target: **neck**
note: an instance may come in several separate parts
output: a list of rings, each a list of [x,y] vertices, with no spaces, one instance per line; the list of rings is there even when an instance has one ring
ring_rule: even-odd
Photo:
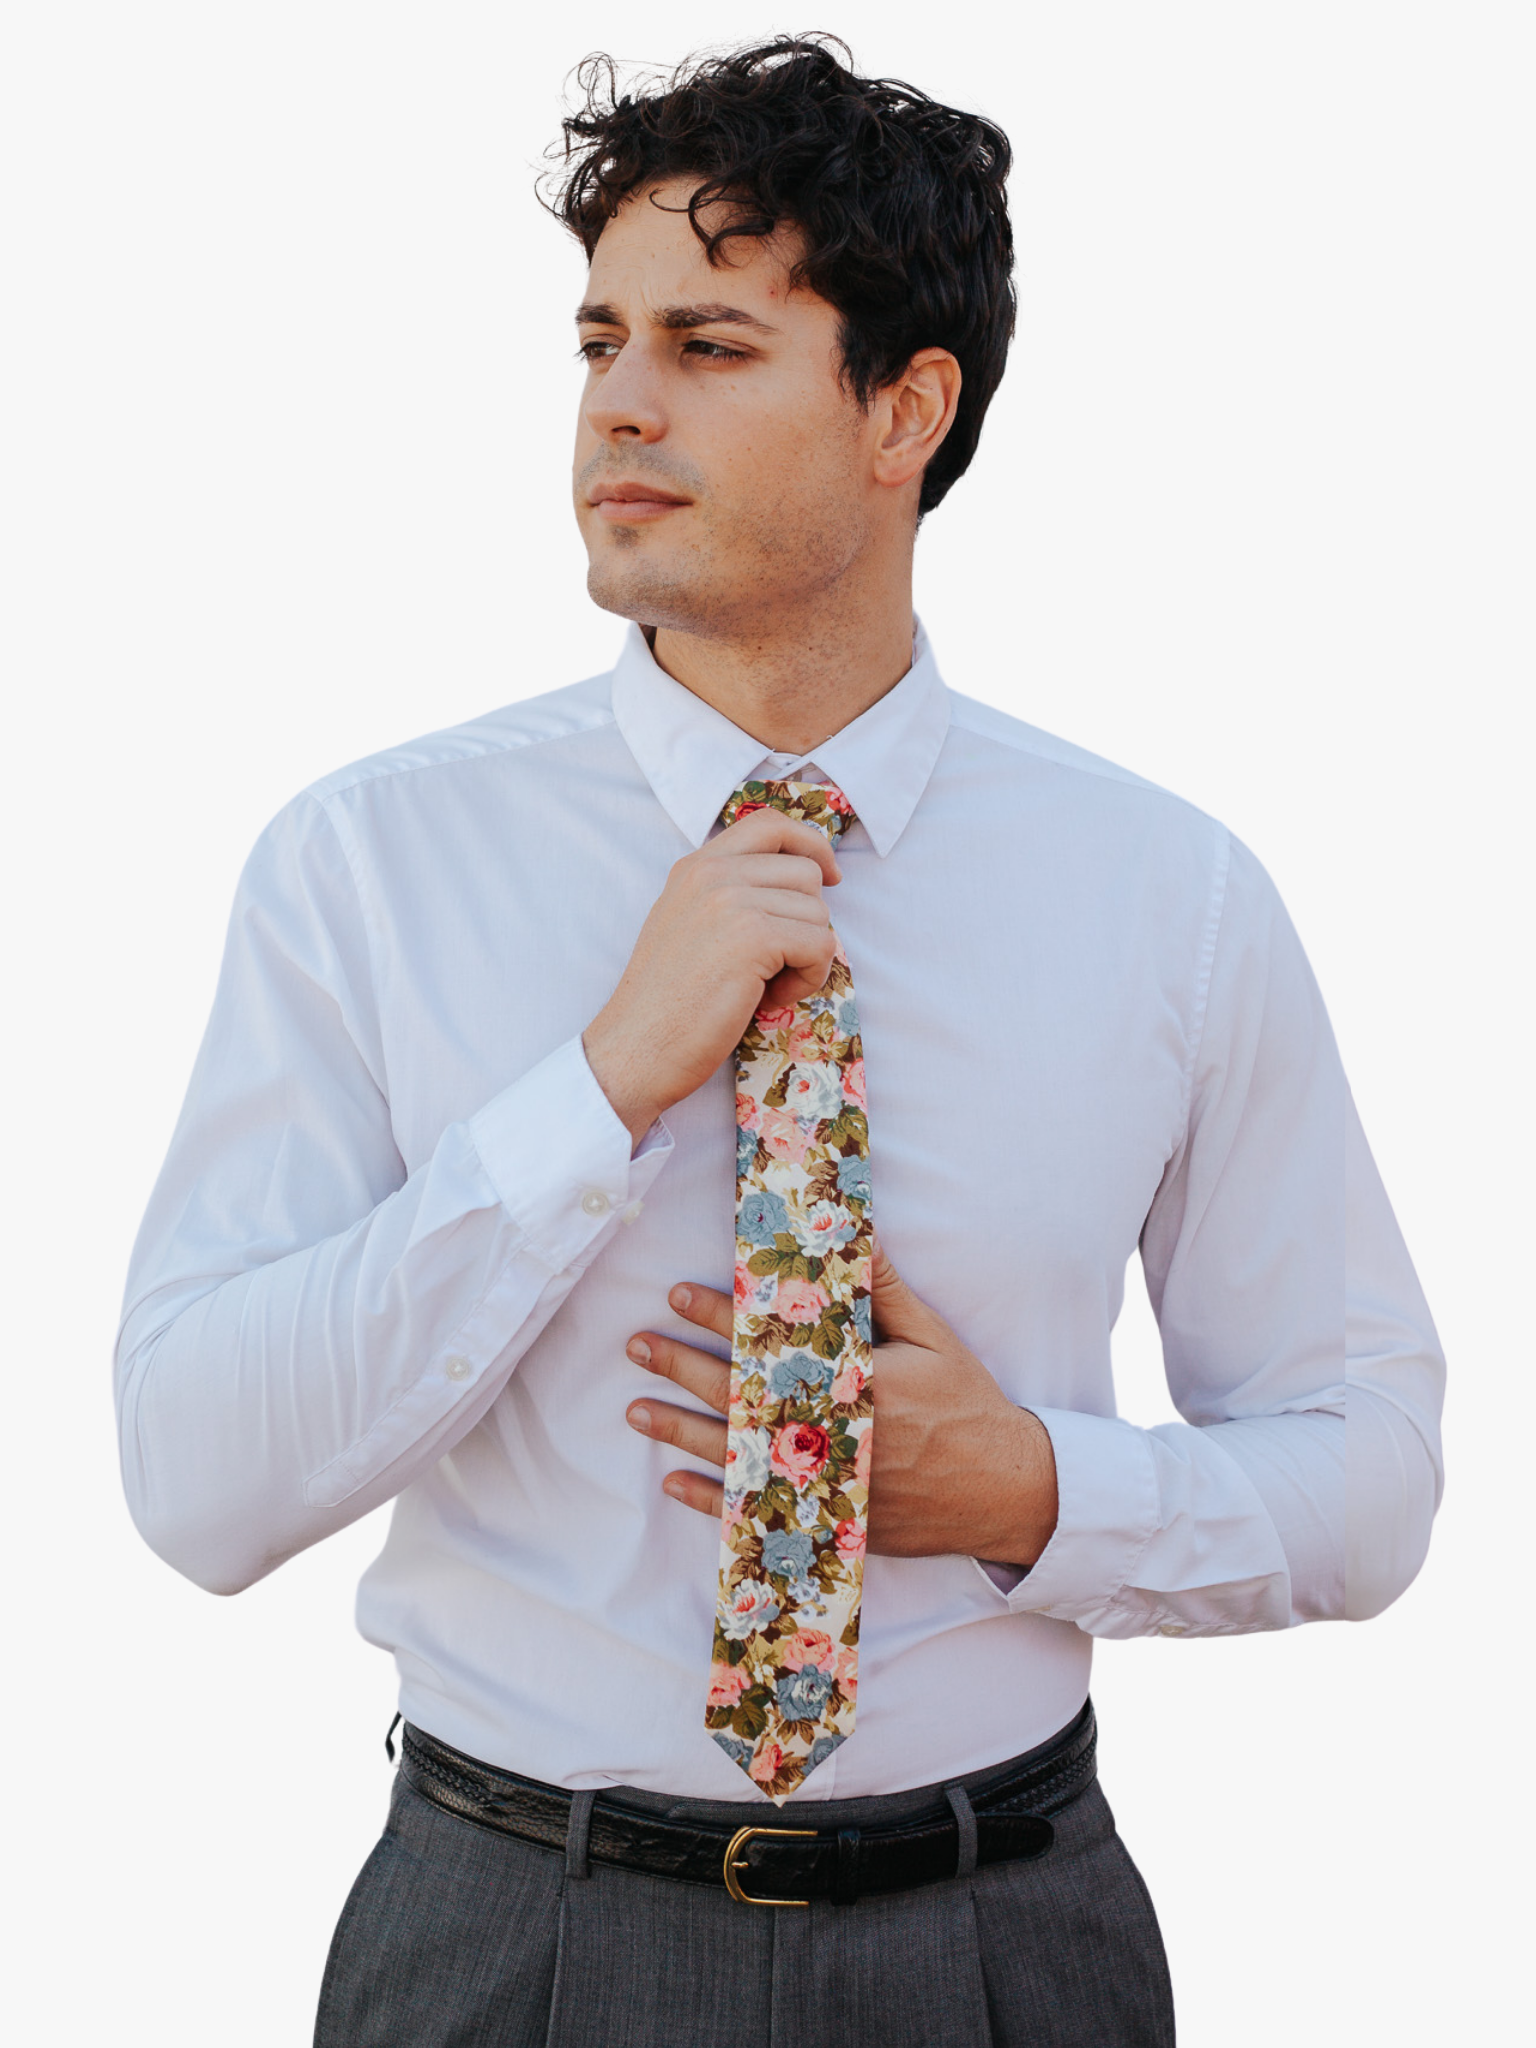
[[[653,640],[654,658],[668,674],[775,753],[806,754],[852,721],[895,686],[910,668],[913,624],[909,559],[904,575],[881,579],[862,590],[849,590],[846,579],[802,607],[775,603],[772,617],[761,613],[731,629],[702,636],[672,627],[658,627]]]

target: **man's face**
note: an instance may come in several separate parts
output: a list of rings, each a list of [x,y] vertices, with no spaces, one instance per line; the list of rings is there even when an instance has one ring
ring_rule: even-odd
[[[685,212],[662,209],[643,191],[624,205],[597,243],[578,323],[588,368],[579,417],[574,466],[575,507],[589,554],[589,593],[600,606],[640,622],[704,636],[736,636],[816,602],[869,546],[879,488],[870,473],[875,424],[839,382],[838,314],[813,292],[786,288],[792,244],[744,237],[726,244],[730,260],[712,268]],[[685,207],[692,185],[678,181],[653,189],[667,209]]]

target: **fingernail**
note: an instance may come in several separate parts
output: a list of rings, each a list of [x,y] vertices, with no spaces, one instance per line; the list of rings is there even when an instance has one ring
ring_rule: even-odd
[[[650,1348],[642,1338],[636,1337],[630,1341],[627,1347],[627,1355],[635,1362],[643,1365],[649,1363],[651,1356]]]
[[[682,1482],[674,1478],[669,1478],[663,1482],[663,1491],[674,1499],[681,1499],[683,1495]]]
[[[673,1289],[669,1297],[671,1306],[680,1313],[686,1313],[692,1304],[692,1292],[690,1288],[681,1285]]]
[[[643,1434],[649,1434],[651,1425],[651,1414],[648,1408],[641,1406],[634,1406],[627,1411],[627,1420],[632,1428]]]

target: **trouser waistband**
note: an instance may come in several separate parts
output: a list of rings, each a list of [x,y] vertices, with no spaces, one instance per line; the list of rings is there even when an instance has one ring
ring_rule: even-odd
[[[402,1774],[413,1789],[437,1807],[472,1823],[564,1854],[569,1876],[586,1877],[591,1862],[610,1864],[677,1881],[723,1887],[744,1903],[798,1905],[821,1895],[846,1904],[865,1894],[896,1891],[969,1874],[981,1865],[1043,1855],[1054,1839],[1049,1817],[1076,1799],[1095,1778],[1096,1727],[1090,1701],[1071,1724],[1050,1741],[993,1769],[886,1799],[828,1802],[789,1801],[787,1805],[702,1801],[641,1793],[628,1788],[574,1793],[482,1763],[406,1723],[402,1745]]]

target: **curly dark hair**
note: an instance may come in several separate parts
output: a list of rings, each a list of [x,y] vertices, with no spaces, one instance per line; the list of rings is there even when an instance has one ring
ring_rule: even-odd
[[[783,224],[797,230],[803,248],[790,279],[815,291],[840,313],[844,381],[861,405],[898,376],[918,350],[935,345],[954,353],[963,375],[954,426],[923,474],[919,514],[934,508],[973,458],[986,409],[1002,377],[1015,320],[1012,234],[1004,192],[1012,155],[1004,132],[984,118],[940,104],[903,82],[856,76],[847,45],[821,33],[774,39],[733,53],[689,58],[669,76],[647,78],[644,90],[623,91],[611,57],[590,55],[576,71],[585,102],[565,119],[545,202],[581,241],[589,259],[606,224],[628,197],[663,178],[697,176],[688,217],[713,264],[732,237],[767,237]],[[720,199],[733,207],[727,223],[707,231],[699,211]]]

